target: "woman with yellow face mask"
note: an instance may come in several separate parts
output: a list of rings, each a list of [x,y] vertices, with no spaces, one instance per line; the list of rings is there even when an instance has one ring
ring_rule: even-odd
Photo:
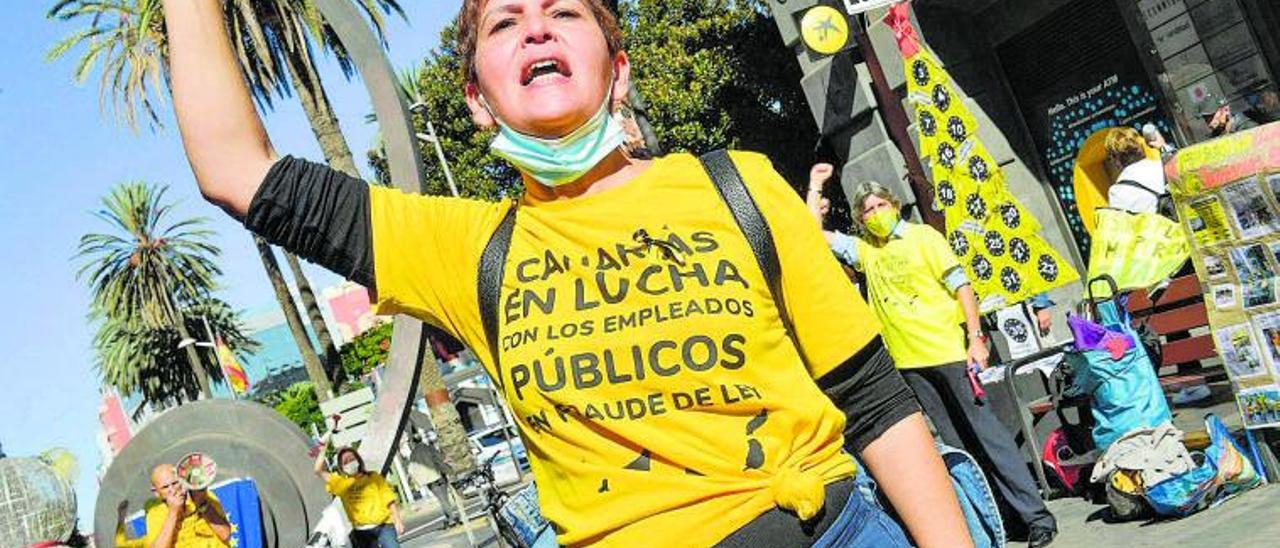
[[[988,364],[987,339],[981,328],[975,294],[966,275],[943,235],[930,226],[908,222],[900,217],[901,203],[892,192],[878,183],[868,182],[858,185],[850,201],[859,238],[832,231],[824,232],[830,248],[840,259],[866,275],[868,300],[882,325],[882,337],[892,358],[945,444],[965,449],[987,465],[986,470],[997,490],[1028,526],[1030,547],[1047,546],[1056,534],[1056,521],[1045,506],[1012,437],[984,401],[976,374]],[[812,170],[808,203],[813,216],[822,223],[820,192],[833,171],[829,165],[821,164]]]

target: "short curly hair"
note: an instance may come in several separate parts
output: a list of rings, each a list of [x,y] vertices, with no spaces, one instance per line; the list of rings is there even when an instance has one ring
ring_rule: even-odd
[[[480,31],[479,28],[483,14],[483,9],[489,0],[465,0],[457,18],[458,38],[458,51],[464,78],[467,83],[475,83],[477,79],[474,62],[476,47]],[[603,4],[602,0],[580,0],[589,10],[599,26],[608,46],[611,57],[622,50],[622,40],[616,16]]]
[[[1129,127],[1120,127],[1112,130],[1105,138],[1104,145],[1108,158],[1115,163],[1116,167],[1122,168],[1146,158],[1145,145],[1144,139],[1138,131]]]

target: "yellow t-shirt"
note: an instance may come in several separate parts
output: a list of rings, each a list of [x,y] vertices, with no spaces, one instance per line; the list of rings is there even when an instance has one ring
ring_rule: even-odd
[[[800,199],[761,154],[736,153],[732,155],[777,242],[785,299],[799,341],[813,369],[812,375],[784,332],[770,292],[747,242],[697,159],[685,153],[663,157],[622,186],[579,198],[544,203],[525,196],[518,213],[503,278],[500,303],[501,375],[491,361],[477,303],[477,269],[482,250],[510,205],[449,198],[415,196],[373,187],[371,209],[379,313],[409,313],[454,333],[481,357],[490,375],[500,380],[529,450],[545,516],[556,526],[561,544],[656,545],[710,545],[779,504],[815,503],[822,484],[854,473],[854,464],[841,448],[844,417],[812,381],[852,356],[876,335],[879,326],[826,247],[825,240]],[[676,248],[675,256],[636,241],[638,228]]]
[[[882,327],[883,340],[897,366],[904,369],[934,366],[966,360],[967,356],[961,325],[964,321],[963,312],[958,301],[943,281],[946,274],[960,265],[943,236],[930,226],[904,222],[900,237],[894,237],[882,245],[875,245],[863,239],[857,239],[858,267],[866,273],[869,299]]]
[[[326,491],[336,496],[341,500],[351,522],[355,526],[381,525],[391,523],[392,519],[390,504],[397,502],[395,493],[380,473],[372,472],[355,476],[336,473],[330,474],[326,483]]]
[[[217,548],[230,546],[220,539],[206,520],[197,514],[194,501],[188,496],[185,514],[179,528],[175,544],[176,548]],[[167,506],[162,500],[152,499],[145,504],[145,518],[146,532],[143,545],[150,547],[159,535],[169,511]],[[225,517],[225,513],[220,502],[211,490],[208,494],[209,503],[217,512]]]

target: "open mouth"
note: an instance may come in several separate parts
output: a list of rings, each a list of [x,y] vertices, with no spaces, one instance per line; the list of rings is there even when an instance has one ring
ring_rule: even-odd
[[[570,77],[571,73],[568,69],[566,64],[557,59],[542,59],[534,62],[526,66],[522,73],[521,84],[526,86],[541,78],[559,76]]]

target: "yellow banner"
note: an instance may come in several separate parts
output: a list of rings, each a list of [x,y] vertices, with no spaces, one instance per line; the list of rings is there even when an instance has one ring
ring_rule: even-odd
[[[1156,213],[1133,214],[1115,209],[1099,209],[1096,213],[1096,222],[1088,265],[1089,278],[1093,279],[1106,274],[1115,280],[1119,289],[1148,288],[1172,276],[1189,259],[1191,247],[1179,224]],[[1094,295],[1098,297],[1109,297],[1110,287],[1099,293],[1104,284],[1096,284]]]
[[[954,252],[961,261],[978,296],[980,311],[987,313],[1024,301],[1037,294],[1079,280],[1079,275],[1039,234],[1041,225],[1008,190],[1003,171],[977,136],[977,122],[954,89],[946,72],[927,49],[921,48],[906,58],[908,100],[914,104],[922,156],[929,158],[936,205],[944,212],[947,236]]]

